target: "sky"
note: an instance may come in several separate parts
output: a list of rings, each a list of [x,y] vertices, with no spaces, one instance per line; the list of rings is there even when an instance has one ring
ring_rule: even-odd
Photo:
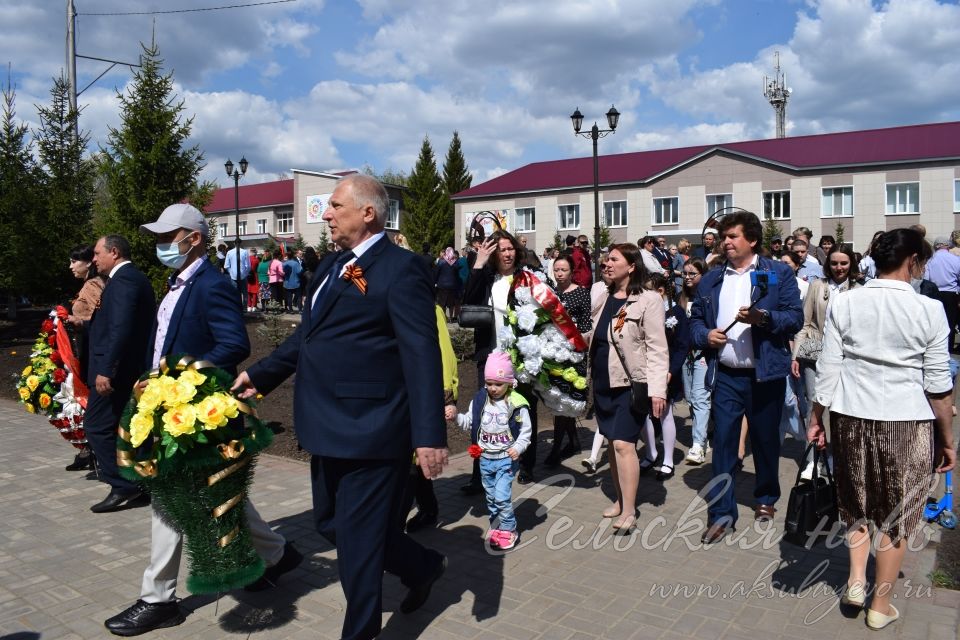
[[[601,155],[774,137],[774,115],[762,92],[764,75],[772,75],[776,51],[792,93],[786,110],[788,136],[960,120],[960,8],[957,1],[919,0],[526,0],[302,0],[231,9],[139,15],[95,15],[205,8],[258,2],[263,0],[76,0],[78,54],[136,63],[142,42],[155,41],[193,126],[191,142],[200,146],[207,164],[200,177],[228,186],[222,163],[245,156],[251,165],[241,184],[274,180],[295,168],[329,172],[370,166],[376,171],[411,171],[425,136],[430,137],[440,169],[453,132],[458,130],[474,185],[532,162],[591,155],[590,141],[574,135],[569,117],[576,107],[585,115],[585,130],[613,105],[622,113],[616,133],[599,141]],[[36,104],[48,104],[52,79],[65,68],[66,0],[0,0],[0,54],[16,93],[18,118],[37,128]],[[81,127],[90,134],[92,152],[106,143],[109,128],[120,126],[118,93],[127,90],[131,69],[118,65],[80,94]],[[109,65],[82,59],[77,64],[79,88],[89,85]]]

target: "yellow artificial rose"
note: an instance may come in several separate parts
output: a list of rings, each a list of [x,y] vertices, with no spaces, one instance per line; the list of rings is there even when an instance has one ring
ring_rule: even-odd
[[[28,376],[32,373],[33,367],[28,365],[28,366],[24,368],[22,372],[22,376]]]
[[[182,404],[168,409],[164,414],[162,419],[165,431],[174,436],[195,433],[195,426],[197,419],[197,412],[194,405],[186,404]]]
[[[26,383],[31,392],[35,391],[38,387],[40,383],[39,377],[35,375],[31,375],[26,378]]]
[[[207,378],[207,376],[191,369],[182,372],[178,379],[194,386],[199,386],[205,382]]]
[[[26,409],[29,413],[35,413],[35,407],[30,403],[25,403],[25,405],[24,405]]]
[[[226,405],[225,414],[227,418],[232,419],[237,417],[239,412],[239,408],[237,400],[232,395],[221,393],[215,394],[221,397]]]
[[[39,404],[41,408],[45,409],[49,407],[52,401],[51,396],[43,392],[39,397]]]
[[[565,381],[570,382],[575,382],[578,377],[577,371],[572,367],[568,367],[563,373],[562,377]]]
[[[227,425],[227,417],[225,413],[227,406],[223,399],[222,394],[212,394],[198,403],[196,406],[198,420],[202,423],[204,430],[211,430]]]
[[[29,399],[31,394],[29,389],[26,387],[19,387],[18,391],[20,398],[25,401]]]
[[[160,387],[151,380],[141,395],[137,405],[138,411],[148,413],[152,412],[163,402],[163,396]]]
[[[173,383],[166,388],[167,394],[164,399],[165,406],[171,407],[189,403],[193,399],[197,392],[196,387],[188,382],[176,378]]]
[[[149,435],[153,428],[154,424],[154,419],[152,413],[148,412],[137,412],[131,419],[130,423],[131,445],[135,447],[139,447]]]
[[[587,381],[585,377],[578,377],[573,383],[574,387],[579,390],[584,390],[587,386]]]

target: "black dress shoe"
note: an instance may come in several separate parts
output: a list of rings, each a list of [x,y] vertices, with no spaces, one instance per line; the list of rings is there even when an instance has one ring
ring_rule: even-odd
[[[253,592],[262,591],[276,586],[278,580],[280,576],[294,569],[302,562],[303,558],[302,554],[288,541],[284,547],[284,552],[281,558],[276,565],[266,568],[263,575],[256,581],[244,587],[244,591]]]
[[[555,453],[551,452],[543,461],[544,466],[548,468],[555,468],[559,466],[561,459],[559,453]]]
[[[92,463],[93,457],[89,450],[83,450],[76,454],[74,461],[65,467],[65,471],[77,471],[91,469],[93,468]]]
[[[410,533],[427,528],[433,528],[437,523],[438,519],[437,514],[423,512],[419,512],[406,523],[406,531]]]
[[[533,475],[532,471],[521,469],[517,475],[517,482],[522,485],[528,484],[534,481]]]
[[[657,481],[663,482],[670,479],[674,477],[675,473],[675,467],[669,467],[669,472],[664,472],[663,470],[666,466],[662,466],[657,472],[655,477]]]
[[[137,636],[161,628],[165,628],[179,625],[185,621],[185,617],[176,602],[158,603],[147,603],[142,600],[139,600],[119,614],[105,621],[104,625],[112,634],[120,636]]]
[[[132,502],[144,495],[141,491],[137,490],[132,493],[121,493],[115,490],[111,490],[107,497],[102,501],[90,507],[90,510],[95,513],[103,513],[116,511],[120,509],[125,503]]]
[[[461,486],[460,489],[465,495],[476,495],[483,492],[483,486],[479,483],[475,483],[471,481]]]
[[[439,554],[440,561],[434,571],[426,581],[419,586],[410,588],[406,597],[402,602],[400,606],[400,611],[405,614],[411,613],[417,610],[425,603],[429,596],[433,585],[443,574],[447,566],[447,558]]]

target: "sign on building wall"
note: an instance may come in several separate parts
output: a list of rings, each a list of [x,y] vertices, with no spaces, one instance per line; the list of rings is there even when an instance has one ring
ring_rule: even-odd
[[[499,229],[510,231],[510,226],[509,221],[511,212],[508,208],[501,210],[489,210],[468,212],[464,214],[464,227],[467,231],[467,235],[471,238],[476,236],[480,236],[486,238]]]
[[[332,193],[307,196],[306,221],[309,224],[322,222],[322,215],[327,207],[327,203]]]

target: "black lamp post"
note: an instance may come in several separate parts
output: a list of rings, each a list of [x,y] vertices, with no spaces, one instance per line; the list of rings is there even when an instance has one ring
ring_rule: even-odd
[[[238,292],[241,296],[241,306],[244,306],[243,291],[241,287],[240,264],[240,238],[239,215],[239,178],[246,173],[248,166],[248,162],[243,156],[239,162],[239,170],[236,170],[232,162],[229,158],[224,165],[228,176],[234,178],[235,188],[235,213],[236,235],[236,285]]]
[[[594,251],[595,277],[599,278],[601,273],[600,256],[600,227],[599,194],[598,151],[598,139],[614,132],[617,126],[620,114],[613,105],[606,114],[609,129],[599,129],[596,121],[590,130],[581,132],[583,116],[577,107],[571,118],[575,134],[592,139],[593,155],[594,202],[595,211],[594,222],[595,227],[594,240]]]

